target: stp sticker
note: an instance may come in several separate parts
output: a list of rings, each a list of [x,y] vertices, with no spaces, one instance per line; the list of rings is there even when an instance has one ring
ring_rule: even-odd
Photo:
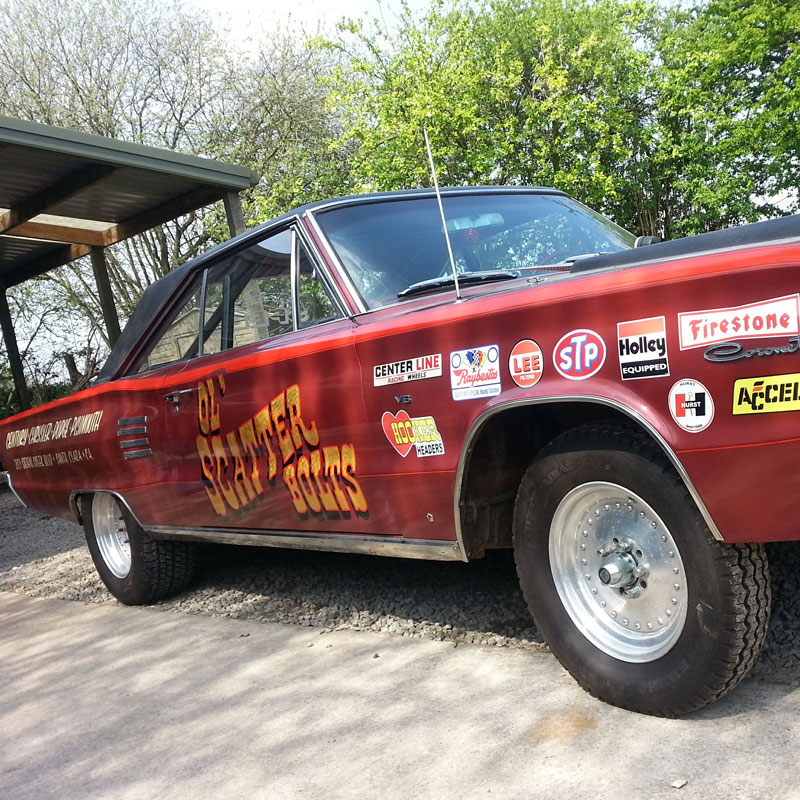
[[[606,346],[602,337],[594,331],[587,329],[576,329],[562,336],[556,345],[553,352],[553,359],[556,370],[564,377],[571,380],[582,380],[590,377],[597,373],[603,365],[606,357]]]
[[[734,382],[733,415],[796,411],[800,410],[800,373],[791,373],[764,377],[739,379]]]
[[[543,355],[540,347],[534,340],[526,339],[518,342],[511,351],[509,358],[509,371],[514,382],[521,388],[529,388],[533,386],[540,380],[543,370]]]
[[[618,323],[617,328],[618,347],[621,375],[624,380],[669,376],[669,367],[665,326],[665,318],[661,316]]]
[[[704,385],[697,381],[690,379],[684,379],[675,383],[672,387],[669,394],[669,406],[671,415],[680,428],[688,432],[696,433],[706,429],[713,422],[714,412],[714,404],[711,395]]]
[[[426,457],[445,454],[443,441],[433,417],[422,417],[412,418],[404,409],[395,414],[387,411],[382,414],[382,427],[387,438],[397,452],[405,458],[414,447],[418,457]]]
[[[800,293],[734,307],[711,309],[678,314],[679,328],[679,342],[681,350],[710,345],[717,342],[725,342],[732,339],[789,336],[800,333]]]
[[[442,376],[442,353],[423,356],[418,356],[411,358],[373,366],[373,386],[379,386],[388,385]]]
[[[499,367],[499,345],[494,344],[450,352],[450,369],[452,396],[454,400],[462,400],[494,396],[499,394],[501,390],[501,379]]]

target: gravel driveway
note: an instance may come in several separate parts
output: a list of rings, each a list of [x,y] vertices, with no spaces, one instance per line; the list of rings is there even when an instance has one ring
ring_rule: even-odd
[[[202,545],[200,573],[191,590],[157,605],[167,611],[274,622],[329,629],[381,630],[398,635],[515,648],[543,648],[518,589],[511,553],[498,551],[470,564],[396,559],[263,548]],[[117,604],[97,577],[79,526],[23,509],[5,486],[0,491],[0,591],[94,603]],[[760,679],[800,686],[800,599],[796,590],[800,568],[800,542],[768,545],[773,581],[773,614],[766,645],[752,675]]]

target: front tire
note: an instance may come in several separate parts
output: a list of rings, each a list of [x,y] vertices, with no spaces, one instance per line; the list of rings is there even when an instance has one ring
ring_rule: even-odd
[[[598,698],[627,709],[662,716],[676,716],[699,708],[729,692],[749,672],[764,642],[770,607],[770,585],[763,545],[733,545],[716,542],[686,488],[658,448],[640,432],[616,425],[588,425],[563,435],[547,446],[526,471],[518,493],[514,518],[514,550],[522,591],[538,628],[558,659],[584,688]]]
[[[126,605],[137,605],[151,603],[182,590],[189,584],[194,574],[196,559],[194,543],[154,539],[142,529],[127,510],[122,508],[114,496],[106,491],[84,496],[81,508],[87,545],[100,578],[114,597]]]

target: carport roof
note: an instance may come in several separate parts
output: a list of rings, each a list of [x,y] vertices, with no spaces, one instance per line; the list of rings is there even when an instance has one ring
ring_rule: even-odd
[[[258,175],[244,167],[69,130],[0,116],[0,285],[10,287],[88,254],[92,246],[107,246],[256,184]]]

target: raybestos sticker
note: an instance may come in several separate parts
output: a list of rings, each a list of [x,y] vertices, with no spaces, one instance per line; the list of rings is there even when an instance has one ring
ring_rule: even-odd
[[[452,395],[453,399],[458,401],[462,400],[495,396],[501,392],[501,379],[499,367],[499,345],[493,344],[450,352],[450,371]]]
[[[405,410],[401,410],[396,415],[385,411],[381,419],[383,431],[390,443],[399,454],[405,458],[414,447],[418,457],[427,457],[445,454],[443,441],[433,417],[422,417],[412,418]]]
[[[710,393],[703,384],[692,379],[682,379],[673,385],[669,394],[669,408],[672,416],[677,425],[687,432],[696,433],[706,429],[713,422],[714,412],[714,403]]]

